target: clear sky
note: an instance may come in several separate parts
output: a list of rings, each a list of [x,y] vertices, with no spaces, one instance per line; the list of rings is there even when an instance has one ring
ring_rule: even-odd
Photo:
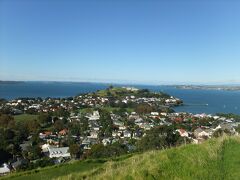
[[[240,0],[234,0],[134,0],[75,0],[0,0],[0,80],[30,80],[83,81],[149,83],[159,84],[164,83],[231,83],[240,82]]]

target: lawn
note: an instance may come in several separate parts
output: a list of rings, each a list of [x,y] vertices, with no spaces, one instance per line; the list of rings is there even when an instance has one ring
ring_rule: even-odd
[[[25,121],[27,121],[37,119],[38,115],[26,114],[22,114],[20,115],[15,115],[14,118],[16,122]]]
[[[17,173],[4,178],[3,179],[23,180],[29,179],[30,180],[48,180],[71,174],[72,173],[81,173],[86,171],[90,172],[91,170],[100,166],[105,162],[100,160],[98,161],[90,160],[88,161],[80,161],[67,164],[62,164],[62,165],[44,168],[41,168],[41,169]]]

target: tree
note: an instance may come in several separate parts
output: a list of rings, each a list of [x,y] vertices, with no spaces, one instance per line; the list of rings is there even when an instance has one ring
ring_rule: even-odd
[[[143,104],[139,104],[136,108],[135,111],[140,114],[145,114],[150,113],[156,110],[156,108],[149,105],[145,103],[141,103]]]
[[[111,85],[107,88],[109,89],[113,89],[114,88],[113,85]]]
[[[42,152],[41,148],[37,145],[33,146],[30,146],[28,150],[28,158],[31,160],[35,160],[41,158],[42,154]]]
[[[102,134],[102,136],[108,137],[112,135],[113,125],[113,123],[109,112],[105,110],[101,110],[100,113],[101,115],[99,120],[100,124],[102,127],[100,131],[100,134]]]
[[[60,117],[68,117],[70,113],[66,110],[62,108],[59,109],[53,113],[55,116]]]
[[[238,128],[237,126],[236,130],[240,135],[240,125],[238,125]]]
[[[160,127],[156,127],[147,132],[146,136],[143,137],[137,144],[139,150],[142,151],[154,149],[161,149],[177,145],[181,138],[178,133],[174,133],[174,129],[173,127],[165,126],[158,126]]]
[[[13,116],[8,115],[4,114],[0,114],[0,127],[7,128],[14,128],[15,122]]]
[[[52,120],[51,116],[47,113],[40,113],[38,117],[38,122],[41,124],[47,124],[52,122]]]
[[[61,120],[57,120],[56,122],[55,120],[54,127],[55,131],[57,131],[57,132],[63,129],[64,129],[64,124]]]
[[[11,157],[12,159],[12,156],[7,150],[0,148],[0,164],[1,164],[8,161]]]
[[[11,155],[12,154],[13,157],[15,157],[20,154],[20,146],[16,144],[9,144],[6,149],[7,149],[7,153],[8,151]]]
[[[76,121],[72,122],[68,124],[68,128],[69,130],[71,135],[73,135],[80,136],[82,131],[81,132],[81,127],[82,127],[80,123]]]
[[[113,143],[115,144],[112,144],[105,146],[103,144],[99,144],[93,145],[89,153],[91,158],[105,158],[118,156],[124,154],[128,152],[128,150],[126,146],[126,145],[118,143]]]
[[[95,144],[97,145],[93,145],[91,148],[90,153],[89,151],[90,157],[95,158],[101,158],[102,156],[102,154],[104,150],[104,145],[102,144]]]
[[[88,119],[86,117],[82,117],[80,121],[81,123],[81,131],[80,129],[81,134],[84,134],[87,130],[88,132],[89,127],[88,123]]]
[[[79,145],[77,144],[72,144],[71,146],[70,144],[69,151],[72,157],[77,158],[79,158],[81,153],[81,150]]]
[[[25,122],[27,123],[26,124],[29,132],[32,133],[38,133],[38,132],[40,129],[40,125],[37,120],[30,120]]]

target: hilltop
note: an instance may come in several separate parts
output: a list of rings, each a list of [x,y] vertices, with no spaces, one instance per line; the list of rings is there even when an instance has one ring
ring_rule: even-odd
[[[222,137],[217,139],[211,139],[199,145],[192,144],[159,151],[151,151],[140,154],[122,156],[121,158],[108,160],[99,160],[83,161],[42,169],[35,171],[29,171],[5,177],[5,178],[18,179],[82,179],[159,179],[240,179],[240,156],[239,158],[240,150],[240,137]]]

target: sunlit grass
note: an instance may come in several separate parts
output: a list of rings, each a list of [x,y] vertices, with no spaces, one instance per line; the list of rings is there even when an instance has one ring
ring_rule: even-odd
[[[138,180],[145,179],[180,179],[184,180],[197,179],[212,180],[229,179],[240,179],[240,137],[223,137],[216,139],[212,139],[199,145],[189,145],[158,151],[151,151],[140,154],[128,155],[122,156],[116,159],[109,159],[105,161],[97,160],[77,162],[70,164],[40,169],[39,172],[31,171],[20,174],[16,174],[14,178],[12,175],[11,179],[59,179],[63,180],[76,179],[134,179]]]
[[[20,115],[16,115],[14,116],[14,120],[17,122],[26,121],[33,120],[38,118],[38,115],[26,114],[22,114]]]

